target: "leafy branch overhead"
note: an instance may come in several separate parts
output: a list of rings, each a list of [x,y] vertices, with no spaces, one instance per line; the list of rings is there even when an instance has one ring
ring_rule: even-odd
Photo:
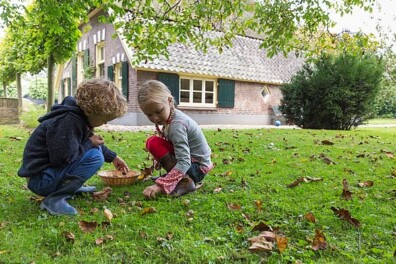
[[[220,52],[232,45],[232,40],[237,34],[254,36],[262,39],[261,47],[266,49],[267,54],[271,57],[279,53],[287,54],[292,51],[304,51],[308,56],[337,48],[347,49],[356,52],[376,46],[373,36],[331,33],[330,30],[334,25],[329,16],[329,9],[342,14],[351,13],[353,6],[358,6],[372,12],[374,2],[362,0],[338,4],[327,1],[320,3],[316,1],[308,1],[302,6],[299,1],[260,1],[214,0],[209,2],[193,1],[166,1],[162,0],[152,1],[123,1],[122,5],[108,1],[102,5],[110,14],[109,21],[114,23],[116,28],[120,29],[127,42],[135,51],[133,62],[137,63],[154,58],[161,54],[168,56],[166,47],[177,42],[192,45],[198,50],[205,52],[211,46],[217,46]],[[215,35],[207,33],[213,31],[219,32]]]

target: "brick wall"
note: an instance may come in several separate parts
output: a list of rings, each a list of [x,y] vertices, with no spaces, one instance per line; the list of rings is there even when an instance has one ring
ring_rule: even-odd
[[[12,124],[19,123],[18,99],[12,98],[0,98],[0,123],[1,125],[6,124]]]

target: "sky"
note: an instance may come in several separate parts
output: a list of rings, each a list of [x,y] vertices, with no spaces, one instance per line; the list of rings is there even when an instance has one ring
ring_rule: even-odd
[[[331,15],[331,18],[336,21],[337,25],[334,29],[338,32],[347,29],[352,32],[356,32],[360,30],[367,34],[372,33],[378,37],[378,33],[376,29],[376,25],[379,24],[384,28],[388,34],[396,34],[396,0],[377,0],[377,3],[372,13],[367,12],[362,9],[354,8],[352,15],[346,15],[342,17],[338,15]]]

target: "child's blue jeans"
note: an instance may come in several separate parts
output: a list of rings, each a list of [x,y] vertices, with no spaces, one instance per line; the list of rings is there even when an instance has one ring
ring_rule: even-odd
[[[78,160],[72,163],[65,167],[61,168],[48,168],[42,172],[44,174],[40,177],[36,177],[30,178],[28,184],[28,188],[33,192],[39,195],[43,196],[47,196],[53,192],[59,187],[66,175],[71,175],[78,176],[86,180],[92,177],[102,166],[104,162],[104,157],[102,151],[100,147],[96,148],[93,148],[89,150]]]

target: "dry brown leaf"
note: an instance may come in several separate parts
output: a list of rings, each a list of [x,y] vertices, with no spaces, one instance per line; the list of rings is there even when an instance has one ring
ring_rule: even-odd
[[[252,243],[249,249],[252,252],[256,252],[254,253],[263,252],[272,251],[273,247],[273,243],[271,242],[265,241],[263,238],[263,240]]]
[[[219,174],[222,176],[228,176],[232,175],[233,172],[231,171],[226,171],[226,172]]]
[[[288,244],[288,238],[280,236],[276,236],[275,238],[277,247],[280,253],[284,253],[283,252],[286,248]]]
[[[72,232],[64,231],[62,234],[66,239],[68,241],[74,242],[75,238],[75,236]]]
[[[213,192],[216,193],[220,193],[222,191],[222,187],[220,186],[219,186],[215,188]]]
[[[141,213],[143,215],[151,213],[156,213],[156,209],[153,207],[146,207],[148,208],[144,208]]]
[[[268,231],[272,230],[272,228],[263,222],[260,222],[258,225],[254,226],[255,227],[251,230],[254,231]]]
[[[309,212],[305,214],[304,217],[307,221],[314,223],[316,222],[316,219],[312,212]]]
[[[300,177],[292,183],[286,186],[289,188],[292,188],[297,186],[298,185],[305,180],[304,179],[304,178],[302,177]]]
[[[318,250],[322,250],[326,249],[327,245],[326,239],[322,231],[318,229],[315,229],[315,236],[312,243],[312,249],[316,251]]]
[[[347,210],[342,208],[340,209],[333,207],[331,207],[331,208],[336,215],[340,219],[348,222],[354,226],[358,228],[360,227],[361,223],[356,219],[352,218],[350,212]]]
[[[254,203],[255,201],[255,205],[258,211],[261,211],[262,209],[262,201],[260,200],[255,200]]]
[[[347,200],[351,200],[352,198],[352,192],[349,191],[348,181],[345,179],[344,178],[342,183],[343,185],[342,197]]]
[[[233,203],[227,203],[227,205],[228,209],[233,210],[239,210],[241,209],[241,205]]]
[[[363,181],[365,182],[358,183],[358,186],[362,188],[365,187],[371,187],[375,184],[374,183],[373,181]]]
[[[334,145],[334,143],[328,140],[323,140],[321,143],[324,145]]]
[[[106,187],[102,190],[97,192],[92,193],[92,196],[95,201],[105,201],[112,192],[112,188],[110,187]]]
[[[100,237],[101,238],[97,238],[95,241],[95,244],[98,245],[100,245],[104,243],[104,238]]]
[[[111,222],[112,218],[113,220],[113,215],[111,211],[109,209],[105,209],[104,212],[104,214],[108,221]]]
[[[79,221],[79,226],[82,231],[86,233],[94,231],[97,227],[97,222],[93,221],[94,222],[89,222],[82,220],[83,221]]]
[[[393,152],[387,151],[385,150],[381,150],[386,156],[393,159],[394,157],[394,156]]]

